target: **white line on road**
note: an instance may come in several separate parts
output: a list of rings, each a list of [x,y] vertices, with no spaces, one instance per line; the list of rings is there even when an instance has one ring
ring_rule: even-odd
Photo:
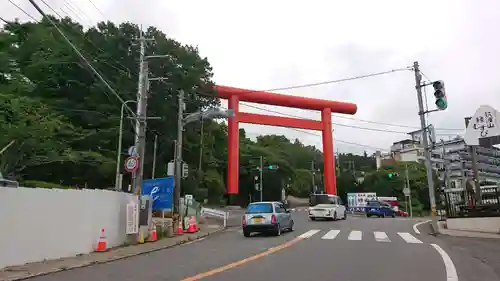
[[[385,232],[374,232],[374,237],[376,241],[381,242],[391,242],[391,241]]]
[[[458,275],[454,264],[453,263],[452,259],[450,257],[441,247],[436,244],[431,244],[431,245],[440,255],[445,265],[446,275],[446,281],[458,281]]]
[[[322,239],[331,240],[336,238],[336,237],[340,232],[340,230],[332,230],[328,231],[323,237],[320,238]]]
[[[360,231],[351,231],[348,237],[348,240],[362,240],[362,232]]]
[[[418,234],[420,234],[420,232],[417,227],[422,224],[424,224],[429,222],[432,220],[425,220],[427,221],[420,222],[413,225],[413,230]]]
[[[407,232],[398,232],[398,235],[404,240],[408,243],[422,243],[422,241],[421,241],[409,233]]]
[[[299,236],[301,238],[309,238],[311,237],[320,231],[321,230],[316,229],[312,229],[314,230],[310,230],[304,233]]]

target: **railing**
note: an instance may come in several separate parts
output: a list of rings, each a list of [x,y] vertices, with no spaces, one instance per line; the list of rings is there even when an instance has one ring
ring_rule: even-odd
[[[487,189],[481,189],[481,195],[482,199],[480,204],[474,204],[475,199],[473,194],[465,190],[461,191],[448,191],[444,193],[445,211],[445,216],[449,218],[478,217],[500,217],[500,186],[495,187],[490,187]]]

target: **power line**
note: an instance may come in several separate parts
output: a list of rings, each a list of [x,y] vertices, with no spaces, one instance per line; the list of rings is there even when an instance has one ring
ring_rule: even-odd
[[[365,130],[381,132],[390,133],[396,133],[408,135],[408,132],[399,131],[383,129],[370,128],[352,125],[342,124],[332,122],[332,124],[337,126]],[[285,116],[296,118],[302,118],[302,117],[295,115],[285,113],[278,111],[268,109],[248,104],[244,103],[246,104],[241,104],[241,105],[265,111],[276,113]],[[456,135],[454,134],[436,134],[439,135]]]
[[[353,142],[345,141],[340,139],[334,138],[334,142],[337,142],[345,144],[350,145],[368,148],[376,150],[387,151],[387,149],[377,147],[363,144]],[[320,137],[322,136],[315,133],[294,128],[286,128],[288,129],[296,131],[300,133],[306,134],[318,137]],[[261,136],[262,134],[256,133],[246,132],[246,134],[253,134]]]
[[[50,23],[59,33],[64,39],[72,48],[77,54],[87,65],[98,78],[101,82],[105,84],[108,89],[122,104],[125,102],[120,96],[110,85],[103,77],[82,54],[78,49],[67,37],[64,33],[54,22],[51,18],[47,16],[34,0],[28,0],[42,16],[43,18],[47,19]],[[135,117],[135,114],[126,104],[125,107],[130,114]],[[47,3],[43,0],[41,1],[47,5]]]
[[[26,11],[18,5],[11,0],[8,0],[11,4],[21,11],[26,15],[32,19],[36,22],[37,22],[39,21],[32,16]]]
[[[357,121],[369,123],[374,124],[389,126],[407,128],[414,129],[418,129],[420,128],[416,126],[404,125],[400,124],[388,123],[378,121],[374,121],[362,119],[347,117],[334,114],[333,117],[344,119]],[[463,131],[463,129],[451,128],[435,128],[435,130],[444,131]]]
[[[99,6],[96,6],[92,0],[88,0],[100,14],[105,18],[106,18],[106,17],[102,11],[97,7]]]

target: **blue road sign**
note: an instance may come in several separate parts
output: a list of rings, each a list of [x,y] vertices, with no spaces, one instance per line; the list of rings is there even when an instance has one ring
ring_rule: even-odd
[[[152,209],[156,211],[173,211],[173,201],[174,181],[173,177],[167,177],[165,178],[160,178],[154,179],[144,180],[141,194],[144,195],[148,195],[152,196],[153,200]]]

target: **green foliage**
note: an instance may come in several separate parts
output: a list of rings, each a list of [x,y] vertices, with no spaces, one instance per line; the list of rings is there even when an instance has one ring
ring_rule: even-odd
[[[23,184],[24,187],[38,188],[53,189],[69,189],[69,187],[54,183],[48,182],[39,181],[31,180],[27,180],[29,181],[24,181]]]
[[[121,103],[86,67],[71,48],[47,21],[39,23],[7,23],[0,32],[0,144],[2,148],[13,140],[14,144],[0,156],[0,170],[4,175],[15,177],[26,185],[47,188],[66,186],[85,186],[89,188],[108,188],[113,186],[115,180],[116,152]],[[185,45],[171,39],[153,26],[146,31],[145,37],[154,37],[156,41],[147,45],[147,54],[167,54],[167,59],[150,59],[149,64],[150,77],[168,77],[168,83],[150,82],[147,114],[164,118],[148,122],[147,145],[145,161],[145,178],[151,175],[154,132],[158,133],[158,151],[155,176],[165,176],[167,163],[173,158],[173,142],[176,138],[177,90],[184,89],[186,93],[186,112],[193,112],[219,104],[219,100],[212,96],[212,70],[207,58],[200,57],[197,47]],[[321,162],[321,152],[296,140],[292,143],[283,136],[261,136],[255,142],[245,137],[245,131],[241,130],[240,183],[242,198],[247,199],[249,195],[255,196],[253,178],[261,155],[265,157],[266,164],[274,167],[264,171],[265,198],[280,198],[282,187],[288,187],[288,193],[305,196],[312,190],[310,168],[311,161]],[[52,18],[124,100],[134,100],[137,89],[139,48],[134,39],[139,32],[138,26],[131,23],[114,24],[110,22],[102,22],[87,30],[68,18],[60,20]],[[183,181],[183,191],[214,203],[222,201],[227,175],[227,127],[222,123],[206,120],[203,124],[194,122],[185,126],[183,159],[190,167],[189,177]],[[125,115],[122,156],[134,140],[134,125]],[[124,174],[124,186],[130,182],[130,175]],[[127,104],[135,111],[134,102]]]
[[[0,32],[0,142],[0,149],[14,140],[13,145],[0,156],[0,171],[5,176],[15,178],[26,185],[47,188],[61,188],[75,186],[104,189],[112,187],[115,181],[116,153],[121,104],[82,62],[78,56],[47,21],[39,23],[9,23]],[[157,39],[147,45],[147,53],[167,55],[167,57],[148,61],[150,77],[167,77],[168,82],[152,81],[149,88],[148,115],[162,117],[162,119],[148,121],[144,176],[148,179],[152,173],[154,131],[158,134],[158,149],[155,176],[166,176],[168,162],[174,157],[173,141],[177,138],[177,91],[183,89],[186,93],[186,112],[190,113],[218,105],[220,101],[213,96],[212,69],[207,58],[201,57],[197,48],[179,43],[153,27],[149,27],[144,36]],[[314,147],[302,144],[298,139],[290,141],[285,136],[271,135],[260,136],[254,141],[246,137],[245,131],[240,129],[240,164],[239,177],[241,202],[248,201],[249,197],[258,198],[254,183],[260,156],[265,158],[265,165],[274,167],[263,171],[264,200],[279,200],[283,188],[291,195],[305,197],[313,190],[312,181],[322,189],[323,183],[322,175],[323,161],[322,153]],[[139,33],[138,25],[130,23],[116,24],[104,21],[87,30],[68,18],[61,20],[52,18],[124,100],[134,100],[137,91],[139,48],[134,39]],[[223,123],[207,120],[202,123],[194,121],[185,127],[183,146],[183,159],[190,167],[189,177],[182,182],[183,192],[194,194],[198,199],[218,203],[223,199],[227,176],[227,127]],[[366,154],[361,156],[350,154],[339,154],[337,169],[337,180],[339,193],[373,190],[383,195],[401,195],[402,182],[396,178],[389,182],[382,176],[386,171],[375,172],[375,158]],[[415,197],[425,206],[425,181],[421,179],[423,171],[419,168],[412,172],[411,179]],[[134,141],[134,124],[125,115],[122,158]],[[130,182],[130,175],[126,173],[123,180],[126,187]],[[312,161],[319,170],[313,174],[311,170]],[[127,103],[134,112],[135,103]],[[395,167],[401,175],[400,167]]]

